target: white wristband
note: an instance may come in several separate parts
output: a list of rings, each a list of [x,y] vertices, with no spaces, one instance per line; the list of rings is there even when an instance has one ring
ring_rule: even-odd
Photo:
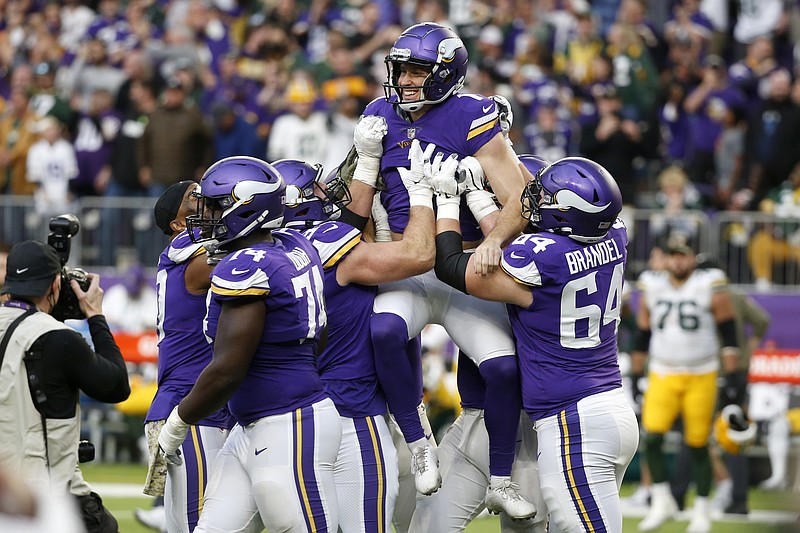
[[[380,159],[369,157],[363,157],[359,156],[356,166],[354,170],[352,179],[359,181],[373,188],[375,188],[376,183],[380,169]]]
[[[466,196],[466,202],[476,221],[480,223],[482,219],[498,210],[499,209],[494,200],[494,196],[487,191],[471,191]]]
[[[410,207],[420,206],[429,208],[433,210],[432,193],[431,189],[426,187],[419,190],[409,189],[409,201]]]
[[[449,219],[460,220],[460,196],[447,197],[442,195],[437,195],[437,220],[444,219]]]

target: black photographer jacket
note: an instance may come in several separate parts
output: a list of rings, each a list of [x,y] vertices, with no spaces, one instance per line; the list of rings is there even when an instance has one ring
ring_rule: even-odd
[[[38,341],[42,356],[42,364],[41,373],[44,391],[48,398],[45,411],[46,418],[60,419],[74,416],[79,398],[79,390],[95,400],[108,403],[118,403],[128,398],[130,390],[126,365],[120,351],[111,334],[104,316],[97,315],[87,320],[92,340],[95,347],[95,352],[76,330],[56,330],[41,336]]]

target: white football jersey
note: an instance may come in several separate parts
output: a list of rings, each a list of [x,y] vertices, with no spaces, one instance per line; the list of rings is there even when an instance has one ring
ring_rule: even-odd
[[[711,307],[713,293],[727,285],[726,275],[720,269],[699,269],[694,271],[682,285],[677,287],[671,283],[667,272],[643,272],[637,283],[649,307],[651,335],[649,351],[650,358],[649,369],[661,373],[706,373],[718,370],[720,345],[717,334],[717,326]]]

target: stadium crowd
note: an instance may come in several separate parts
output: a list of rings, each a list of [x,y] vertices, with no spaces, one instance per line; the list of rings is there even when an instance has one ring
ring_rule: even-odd
[[[800,141],[800,84],[798,71],[800,3],[787,0],[672,0],[664,3],[639,0],[495,0],[451,1],[334,0],[238,2],[231,0],[131,0],[69,1],[13,0],[0,3],[0,193],[35,196],[38,213],[48,216],[69,210],[73,199],[88,196],[157,198],[172,182],[199,178],[212,161],[238,153],[267,159],[296,158],[334,169],[347,153],[357,118],[370,100],[383,94],[384,56],[403,28],[419,21],[437,21],[454,28],[470,50],[467,92],[502,95],[510,100],[517,118],[511,135],[518,153],[534,153],[551,161],[573,154],[595,159],[617,178],[626,206],[674,210],[761,211],[789,218],[797,215],[797,146]],[[800,259],[799,233],[792,228],[771,225],[748,231],[751,280],[768,287],[774,263]]]
[[[188,0],[117,0],[49,2],[26,0],[2,2],[0,13],[0,84],[2,193],[29,194],[37,187],[49,191],[51,177],[25,163],[28,152],[49,127],[60,128],[77,162],[66,171],[70,195],[157,196],[171,183],[200,175],[210,162],[234,153],[267,156],[267,160],[296,156],[331,167],[343,159],[356,119],[367,102],[382,94],[383,58],[402,27],[427,19],[452,26],[468,45],[471,59],[468,90],[481,94],[503,94],[511,100],[517,117],[513,138],[519,150],[555,160],[568,154],[598,158],[619,180],[627,204],[665,201],[655,194],[657,172],[669,164],[679,165],[689,177],[691,203],[722,209],[756,209],[762,199],[788,179],[799,155],[789,148],[800,142],[800,81],[796,81],[800,9],[796,1],[687,0],[651,3],[641,0],[440,1],[341,0],[239,2]],[[48,115],[58,121],[36,121]]]

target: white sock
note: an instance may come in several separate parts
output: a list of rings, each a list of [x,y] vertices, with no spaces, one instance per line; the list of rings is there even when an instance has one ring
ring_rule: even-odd
[[[506,482],[510,482],[511,478],[510,476],[500,476],[490,475],[490,488],[494,488],[502,486]]]
[[[422,438],[410,443],[407,443],[409,450],[413,453],[415,449],[428,445],[430,443],[424,438]]]
[[[695,496],[693,503],[693,507],[696,513],[708,514],[709,503],[707,497]]]
[[[784,416],[780,416],[770,421],[767,442],[768,453],[772,470],[771,479],[777,479],[784,480],[786,476],[789,446],[790,425],[788,419]]]

